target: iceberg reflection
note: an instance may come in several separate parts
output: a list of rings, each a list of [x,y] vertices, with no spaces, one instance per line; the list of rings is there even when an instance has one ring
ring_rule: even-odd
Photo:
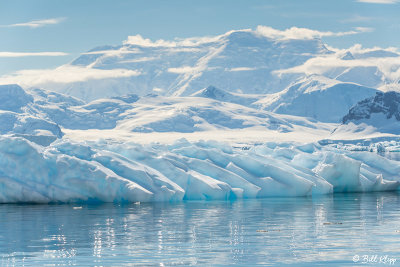
[[[273,198],[253,200],[197,202],[136,204],[118,205],[114,204],[94,205],[87,205],[77,208],[73,205],[0,205],[0,260],[2,265],[78,264],[90,265],[125,264],[156,264],[173,265],[210,264],[240,264],[315,263],[351,265],[353,255],[374,254],[399,257],[400,246],[398,242],[400,226],[400,195],[396,193],[373,193],[369,194],[338,194],[331,196],[315,198]]]

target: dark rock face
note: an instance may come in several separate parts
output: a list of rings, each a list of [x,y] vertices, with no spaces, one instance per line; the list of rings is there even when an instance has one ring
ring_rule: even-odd
[[[210,86],[206,88],[202,94],[203,98],[204,97],[215,99],[224,99],[226,97],[226,93],[224,91],[217,88],[213,86]]]
[[[398,121],[400,121],[400,93],[394,92],[393,91],[384,93],[382,92],[377,92],[375,96],[370,98],[365,99],[359,102],[353,107],[350,109],[348,114],[344,117],[342,122],[345,124],[351,121],[355,121],[363,119],[369,119],[373,113],[383,113],[387,119],[391,119],[393,116]]]
[[[139,100],[139,96],[135,94],[127,94],[127,95],[111,97],[111,99],[114,99],[124,101],[124,102],[129,104],[137,102]]]

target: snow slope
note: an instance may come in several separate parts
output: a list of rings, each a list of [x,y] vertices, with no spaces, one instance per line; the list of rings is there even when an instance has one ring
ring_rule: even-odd
[[[375,132],[388,133],[399,135],[400,133],[400,93],[395,92],[377,92],[374,96],[365,99],[359,102],[353,107],[349,111],[347,115],[343,117],[343,125],[338,127],[337,131],[344,131],[346,130],[355,132],[359,129],[368,129]]]
[[[18,109],[19,113],[0,108],[0,118],[3,123],[1,129],[3,133],[30,133],[37,128],[50,131],[58,137],[62,135],[59,126],[64,129],[75,130],[86,130],[90,129],[148,133],[155,132],[172,132],[189,133],[207,131],[244,129],[256,128],[261,131],[292,132],[298,127],[330,130],[330,126],[322,124],[299,117],[281,115],[230,102],[245,103],[252,99],[246,96],[230,94],[230,97],[218,97],[210,98],[210,94],[184,97],[165,97],[152,94],[142,97],[135,95],[128,95],[104,99],[100,99],[87,103],[73,97],[49,91],[38,89],[31,89],[26,93],[21,87],[14,85],[0,87],[3,88],[17,88],[16,92],[4,90],[5,99],[11,99],[15,102],[8,101],[10,109]],[[24,122],[25,128],[18,126]],[[29,101],[21,102],[21,99],[28,99]],[[15,94],[24,96],[19,98]],[[221,101],[226,99],[231,102]],[[213,89],[215,94],[217,89]],[[49,125],[53,125],[53,130]]]
[[[351,83],[345,83],[319,76],[312,75],[295,82],[282,91],[274,94],[269,95],[252,104],[261,106],[262,109],[269,110],[277,113],[308,117],[324,122],[340,122],[343,117],[353,105],[365,98],[375,95],[378,90]]]
[[[44,144],[54,141],[56,138],[60,138],[62,134],[60,127],[52,121],[47,120],[30,112],[26,112],[26,108],[33,104],[34,99],[31,95],[26,93],[19,85],[2,85],[0,88],[0,134],[11,134],[15,136],[24,136],[29,139],[33,140],[37,140],[37,142]]]
[[[97,100],[87,103],[73,97],[49,91],[38,89],[31,89],[26,92],[18,86],[9,85],[13,88],[19,88],[16,92],[30,100],[21,103],[20,98],[13,96],[13,90],[9,91],[8,98],[16,101],[13,108],[20,111],[15,112],[4,109],[0,111],[0,119],[2,123],[0,129],[2,134],[26,135],[31,140],[41,144],[48,144],[66,133],[69,138],[80,140],[82,135],[91,140],[96,140],[102,136],[109,138],[129,140],[138,137],[142,140],[154,141],[158,139],[167,142],[183,137],[193,141],[200,140],[203,135],[208,138],[238,143],[256,143],[265,140],[273,141],[282,140],[305,142],[314,142],[324,139],[340,139],[345,135],[346,139],[358,139],[374,137],[379,133],[371,125],[368,131],[358,131],[356,135],[354,130],[340,130],[337,123],[322,123],[312,118],[273,113],[262,109],[269,102],[253,101],[259,99],[261,95],[247,95],[232,93],[213,87],[209,87],[187,97],[166,97],[153,94],[142,97],[135,95],[129,95]],[[300,96],[331,89],[343,84],[337,83],[333,86],[327,83],[325,90],[322,83],[311,83],[299,88]],[[333,111],[339,114],[341,104],[321,106],[320,113],[324,114]],[[262,98],[273,104],[277,103],[281,100],[290,99],[290,92],[298,93],[295,89],[284,93],[281,99],[271,98]],[[343,101],[340,96],[330,96],[329,100]],[[350,89],[354,87],[368,91],[369,90],[355,85],[350,85]],[[301,102],[304,106],[316,104],[311,102]],[[364,94],[360,89],[360,96]],[[337,134],[342,132],[341,137]]]
[[[296,74],[311,75],[320,75],[340,82],[353,83],[372,88],[377,88],[384,91],[389,89],[392,90],[400,90],[399,84],[400,76],[400,53],[397,48],[387,48],[385,49],[377,47],[373,48],[363,48],[361,45],[357,44],[347,49],[337,49],[332,47],[328,47],[333,53],[322,55],[317,55],[311,58],[302,64],[291,68],[278,70],[275,73],[283,79],[291,79],[292,75]]]
[[[219,101],[233,103],[245,106],[252,106],[252,104],[259,100],[259,99],[264,97],[264,95],[245,94],[241,93],[234,93],[223,90],[224,89],[217,88],[214,86],[208,86],[208,87],[200,90],[191,96],[209,98],[214,99]]]
[[[18,112],[21,111],[21,107],[25,106],[29,103],[33,101],[33,100],[32,96],[28,95],[20,86],[13,84],[9,84],[11,85],[0,85],[0,110],[5,110],[14,112]]]

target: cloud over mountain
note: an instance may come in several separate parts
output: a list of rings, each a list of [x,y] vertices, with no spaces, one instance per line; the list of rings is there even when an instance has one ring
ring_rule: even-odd
[[[53,25],[58,24],[65,20],[65,18],[50,18],[48,19],[34,20],[27,22],[17,23],[13,24],[5,25],[0,26],[1,27],[23,27],[36,28],[43,27],[49,25]]]

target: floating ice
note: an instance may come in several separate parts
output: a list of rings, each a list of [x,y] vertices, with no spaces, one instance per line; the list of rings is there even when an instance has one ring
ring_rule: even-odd
[[[355,152],[329,147],[322,147],[315,144],[303,145],[271,143],[254,146],[247,150],[232,147],[226,144],[217,142],[189,142],[183,139],[171,145],[154,144],[150,145],[99,142],[85,143],[78,143],[60,139],[45,147],[38,145],[20,137],[0,136],[0,203],[34,202],[38,203],[61,202],[129,202],[199,200],[219,200],[276,196],[314,196],[336,192],[354,192],[395,190],[399,188],[400,174],[400,164],[372,152]]]

